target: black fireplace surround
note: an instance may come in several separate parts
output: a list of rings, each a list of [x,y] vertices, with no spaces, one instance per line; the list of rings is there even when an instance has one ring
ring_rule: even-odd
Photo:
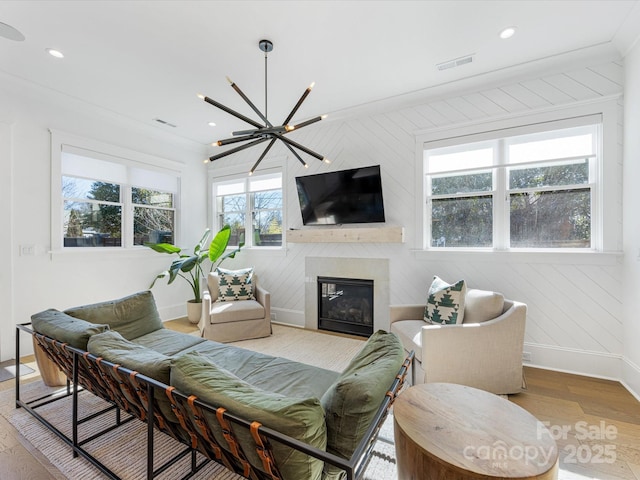
[[[318,290],[318,329],[369,337],[373,332],[373,317],[374,313],[373,292],[373,280],[329,277],[318,276],[317,280]]]

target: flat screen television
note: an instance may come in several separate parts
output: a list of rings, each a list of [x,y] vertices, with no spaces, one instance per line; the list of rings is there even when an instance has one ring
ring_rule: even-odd
[[[328,225],[385,222],[380,169],[380,165],[295,177],[302,216],[303,225]]]

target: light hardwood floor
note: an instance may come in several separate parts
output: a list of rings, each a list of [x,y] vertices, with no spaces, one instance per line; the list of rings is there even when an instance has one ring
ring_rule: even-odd
[[[581,376],[526,367],[527,389],[521,394],[509,396],[510,400],[519,405],[547,424],[555,435],[560,453],[561,478],[573,480],[597,479],[602,480],[640,480],[640,404],[620,383]],[[26,441],[12,425],[0,416],[0,477],[4,480],[60,480],[64,478],[55,467]],[[23,358],[23,363],[35,369],[35,373],[22,377],[20,381],[39,381],[36,365],[32,356]],[[194,331],[194,327],[185,320],[167,322],[167,327],[186,332]],[[0,382],[0,391],[14,388],[13,380]],[[609,458],[616,460],[607,464]]]

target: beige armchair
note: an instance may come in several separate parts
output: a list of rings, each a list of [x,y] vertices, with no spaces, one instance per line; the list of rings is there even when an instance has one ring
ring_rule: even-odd
[[[520,392],[523,384],[522,358],[527,306],[523,303],[505,299],[499,293],[470,289],[466,293],[464,320],[462,324],[450,325],[427,324],[423,319],[425,305],[394,305],[390,307],[391,332],[398,334],[406,351],[415,350],[416,358],[413,375],[415,383],[441,382],[461,384],[498,394],[511,394]]]
[[[198,325],[202,337],[223,343],[263,337],[271,335],[270,300],[270,293],[263,288],[259,286],[257,275],[253,274],[252,281],[255,300],[243,300],[218,302],[219,292],[219,276],[213,272],[208,274],[207,283],[207,291],[203,292],[202,315]]]

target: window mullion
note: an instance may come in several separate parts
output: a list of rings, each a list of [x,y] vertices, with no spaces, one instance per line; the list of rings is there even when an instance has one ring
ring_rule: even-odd
[[[509,201],[507,187],[507,173],[506,169],[507,157],[506,145],[505,140],[501,139],[496,142],[496,147],[494,150],[494,164],[497,165],[494,172],[494,196],[493,243],[493,247],[497,250],[505,250],[509,248],[509,237],[510,233],[509,214]]]
[[[247,192],[247,199],[246,204],[248,211],[245,217],[246,225],[246,230],[249,234],[246,240],[248,246],[253,247],[255,235],[254,231],[255,219],[255,193],[251,192]]]
[[[129,183],[121,188],[121,194],[122,196],[121,201],[123,205],[122,212],[123,210],[122,220],[122,246],[125,248],[132,248],[134,243],[133,238],[133,229],[134,208],[132,196],[132,188]]]

